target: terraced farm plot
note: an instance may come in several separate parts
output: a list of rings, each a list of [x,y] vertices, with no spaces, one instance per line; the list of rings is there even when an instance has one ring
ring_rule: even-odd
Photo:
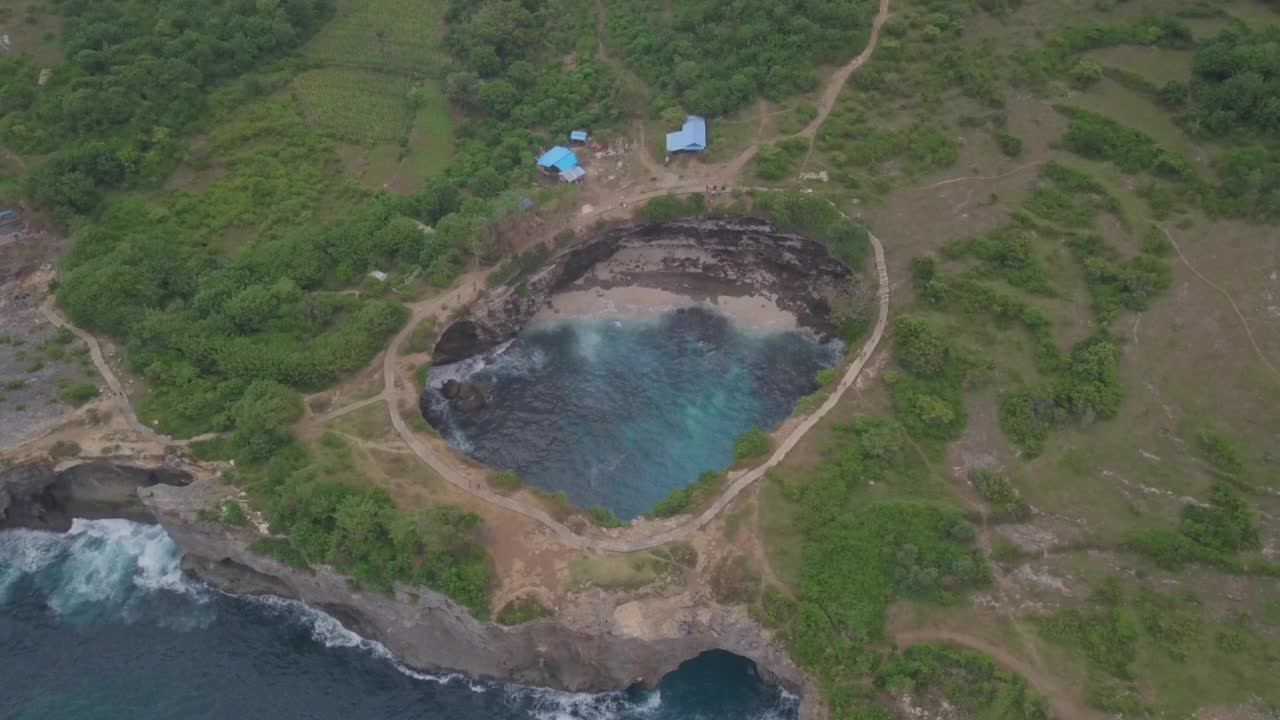
[[[452,157],[453,139],[453,127],[447,112],[447,104],[440,87],[434,83],[427,83],[419,88],[424,96],[424,101],[417,111],[411,137],[410,152],[408,157],[409,173],[414,179],[426,179],[442,173]]]
[[[408,111],[406,96],[411,86],[405,77],[357,69],[341,68],[325,68],[302,73],[295,81],[295,93],[305,117],[323,132],[341,140],[367,146],[382,142],[393,142],[402,135]]]
[[[339,3],[335,16],[303,51],[310,59],[326,64],[433,76],[437,75],[443,60],[442,41],[444,0],[344,0]]]

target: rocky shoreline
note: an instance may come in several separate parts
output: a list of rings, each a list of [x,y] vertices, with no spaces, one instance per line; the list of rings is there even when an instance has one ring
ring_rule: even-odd
[[[435,346],[431,359],[434,365],[448,365],[491,350],[514,337],[535,316],[553,306],[552,298],[561,293],[584,290],[643,287],[670,292],[701,301],[717,297],[765,297],[794,318],[797,325],[814,330],[824,341],[837,331],[831,311],[831,300],[854,293],[854,273],[830,255],[822,243],[781,231],[766,221],[748,217],[715,217],[687,221],[628,225],[612,229],[551,259],[544,267],[515,284],[497,288],[459,320],[445,329]],[[658,260],[618,265],[606,274],[594,270],[617,256],[645,251]]]
[[[394,595],[352,590],[347,577],[327,568],[300,571],[247,548],[262,536],[253,528],[235,528],[201,519],[200,512],[232,492],[218,477],[196,477],[173,467],[141,468],[110,462],[86,463],[56,471],[48,462],[19,464],[0,473],[0,527],[29,527],[65,531],[73,514],[87,509],[99,516],[158,522],[184,553],[183,569],[228,593],[267,594],[295,599],[332,615],[351,631],[382,644],[408,666],[428,672],[457,671],[476,677],[572,691],[612,691],[640,684],[651,686],[686,660],[712,649],[726,650],[754,661],[764,678],[801,696],[800,719],[821,717],[817,687],[792,661],[779,641],[749,617],[744,607],[703,604],[688,598],[625,598],[594,589],[585,598],[599,610],[585,615],[593,619],[573,626],[554,617],[509,627],[479,620],[444,596],[425,588],[397,587]]]

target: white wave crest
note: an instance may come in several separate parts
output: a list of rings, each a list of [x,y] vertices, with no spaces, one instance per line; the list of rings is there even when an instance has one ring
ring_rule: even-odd
[[[27,530],[0,532],[0,601],[6,600],[16,583],[25,577],[30,578],[44,597],[45,604],[58,615],[71,619],[112,616],[132,622],[146,615],[142,607],[156,593],[175,593],[187,596],[198,605],[208,601],[208,592],[205,586],[185,576],[180,567],[182,553],[160,526],[115,519],[99,520],[76,519],[66,534]],[[198,613],[185,618],[157,617],[164,624],[188,625],[192,622],[202,624],[210,619]]]

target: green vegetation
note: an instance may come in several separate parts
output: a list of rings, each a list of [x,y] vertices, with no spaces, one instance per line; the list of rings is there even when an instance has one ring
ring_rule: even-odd
[[[756,173],[761,179],[770,180],[778,180],[786,177],[793,172],[797,161],[806,154],[809,148],[809,141],[801,137],[792,137],[773,143],[762,144],[758,149],[755,157]]]
[[[500,471],[493,474],[489,483],[499,492],[510,493],[519,490],[523,485],[521,478],[513,471]]]
[[[552,616],[552,611],[541,603],[538,599],[532,596],[521,596],[510,601],[504,605],[495,618],[497,622],[503,625],[512,626]]]
[[[915,703],[925,702],[930,706],[946,705],[970,716],[1000,720],[1048,720],[1050,713],[1046,699],[1034,691],[1020,675],[1000,668],[987,656],[971,650],[948,645],[912,645],[894,656],[875,676],[875,686],[896,696],[910,695]]]
[[[593,522],[598,526],[606,528],[610,528],[621,527],[623,524],[612,511],[607,508],[597,505],[588,508],[588,514]]]
[[[736,438],[734,442],[734,462],[738,463],[764,456],[772,450],[772,438],[767,432],[759,428],[752,428]]]
[[[308,565],[327,564],[351,575],[356,584],[390,594],[395,582],[429,587],[444,594],[482,620],[487,618],[490,562],[486,551],[472,539],[480,518],[450,505],[434,505],[412,514],[397,509],[384,489],[358,488],[333,480],[321,480],[325,468],[311,464],[288,472],[287,463],[274,460],[261,470],[266,513],[273,531],[287,534],[292,551],[273,547],[266,553],[294,566],[299,556]]]
[[[1024,522],[1031,518],[1031,509],[1021,497],[1006,475],[992,470],[974,470],[969,472],[969,480],[982,498],[990,504],[992,512],[992,519],[998,522]]]
[[[690,0],[665,6],[660,0],[640,0],[609,5],[607,27],[610,41],[630,67],[656,88],[657,94],[650,104],[657,112],[679,105],[693,113],[716,115],[729,113],[761,95],[777,101],[817,87],[816,65],[844,63],[866,43],[868,18],[874,11],[872,4],[822,0],[807,3],[791,0],[733,5],[713,0]]]
[[[665,497],[657,502],[649,514],[659,518],[676,516],[684,512],[692,506],[710,496],[719,486],[724,474],[719,471],[705,471],[690,485],[673,490]]]
[[[79,383],[68,387],[62,391],[62,399],[66,402],[73,405],[78,406],[82,405],[98,395],[99,391],[96,385],[89,383]]]
[[[624,554],[604,553],[585,553],[569,561],[569,588],[576,589],[592,586],[608,589],[637,589],[654,583],[683,581],[687,573],[697,567],[698,554],[693,547],[685,543],[674,543],[648,551]]]
[[[778,629],[796,661],[817,675],[836,717],[850,717],[852,697],[860,677],[871,670],[878,658],[867,644],[882,639],[888,603],[895,598],[911,598],[928,603],[954,603],[965,588],[985,586],[990,580],[989,569],[973,544],[976,530],[949,506],[906,498],[878,499],[866,495],[869,484],[892,486],[909,482],[908,442],[901,426],[889,419],[863,416],[848,424],[837,424],[821,463],[801,478],[782,480],[782,497],[795,508],[791,526],[801,542],[799,575],[794,599],[768,588],[754,611],[763,622]]]
[[[884,378],[891,392],[897,417],[911,435],[946,441],[958,437],[966,424],[967,416],[962,403],[961,390],[969,367],[929,325],[923,318],[905,315],[896,318],[894,325],[894,359],[906,373],[888,372]]]
[[[1209,506],[1189,505],[1184,507],[1180,525],[1173,529],[1153,529],[1133,535],[1130,541],[1131,546],[1165,568],[1177,570],[1191,563],[1204,563],[1217,566],[1232,572],[1244,572],[1251,568],[1239,559],[1239,552],[1261,550],[1261,543],[1256,522],[1256,515],[1243,496],[1226,483],[1215,485]],[[1254,565],[1252,569],[1270,573],[1277,568],[1267,563],[1261,562]]]
[[[827,200],[810,194],[796,191],[758,192],[753,194],[754,211],[773,221],[782,229],[802,234],[812,239],[825,243],[830,254],[855,272],[862,271],[867,253],[870,248],[869,233],[864,226],[851,220],[845,216]]]
[[[294,80],[300,104],[322,131],[338,140],[368,146],[380,142],[395,141],[406,131],[412,118],[406,99],[410,90],[409,81],[402,77],[357,69],[333,67],[306,71]]]
[[[331,12],[325,0],[303,0],[252,6],[226,0],[176,2],[164,5],[126,0],[104,0],[100,2],[62,4],[64,61],[52,68],[49,81],[36,91],[40,66],[18,53],[0,57],[0,94],[6,101],[0,108],[0,143],[22,154],[49,154],[46,160],[26,177],[26,190],[43,207],[62,219],[96,210],[107,190],[157,183],[171,171],[182,155],[181,134],[209,118],[210,88],[289,53],[318,28]]]
[[[48,451],[48,455],[55,460],[78,456],[81,452],[81,448],[78,443],[71,441],[59,440],[54,443]]]
[[[234,500],[226,500],[213,508],[205,508],[198,513],[200,519],[209,522],[220,523],[235,527],[243,528],[249,526],[249,521],[241,504]]]
[[[265,538],[255,542],[249,546],[249,550],[275,559],[289,567],[300,570],[307,570],[311,567],[301,552],[287,539]]]

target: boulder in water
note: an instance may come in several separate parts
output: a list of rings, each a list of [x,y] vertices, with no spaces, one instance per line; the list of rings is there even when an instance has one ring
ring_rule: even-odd
[[[477,412],[487,406],[489,392],[491,387],[487,381],[459,381],[451,379],[445,381],[441,387],[441,393],[446,399],[462,408],[465,412],[472,413]]]

